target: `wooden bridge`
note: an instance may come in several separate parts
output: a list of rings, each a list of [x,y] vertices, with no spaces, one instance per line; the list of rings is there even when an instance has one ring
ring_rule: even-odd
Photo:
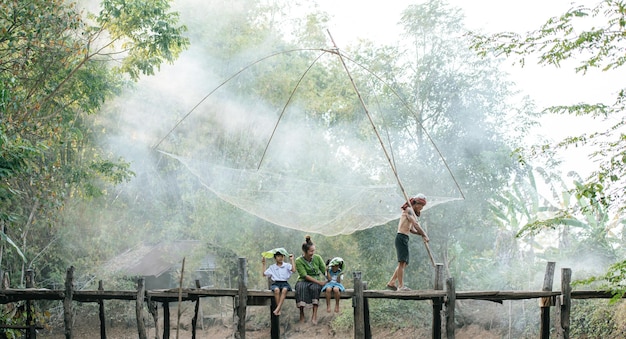
[[[65,330],[66,338],[72,338],[73,308],[72,302],[98,302],[100,307],[99,312],[101,338],[106,338],[104,300],[127,300],[136,302],[136,316],[139,339],[147,339],[144,317],[145,305],[157,324],[157,303],[162,303],[164,322],[163,339],[170,338],[170,302],[195,301],[195,312],[192,321],[192,338],[196,338],[196,329],[200,299],[210,297],[232,297],[234,301],[235,319],[237,324],[234,336],[241,339],[245,339],[245,320],[248,306],[269,305],[268,314],[271,318],[271,338],[280,338],[279,316],[275,316],[271,311],[275,307],[274,294],[269,290],[247,289],[247,263],[245,258],[239,258],[239,271],[238,288],[224,289],[202,288],[197,280],[195,288],[178,288],[166,290],[145,290],[142,278],[138,282],[137,291],[105,291],[101,280],[98,290],[74,290],[73,283],[74,267],[68,268],[64,290],[37,289],[32,287],[32,273],[27,275],[27,289],[11,289],[4,285],[0,291],[0,303],[4,304],[20,301],[26,301],[27,311],[27,326],[10,326],[0,324],[0,328],[20,329],[26,331],[26,338],[36,338],[36,329],[42,327],[32,321],[32,300],[63,300]],[[354,318],[354,339],[371,338],[368,299],[430,300],[433,308],[432,338],[441,338],[444,333],[446,338],[455,338],[455,301],[465,299],[499,302],[506,300],[539,299],[541,325],[540,338],[548,339],[550,331],[550,308],[555,307],[557,314],[556,331],[558,338],[569,338],[571,299],[612,298],[611,294],[604,291],[572,291],[570,286],[571,270],[563,267],[561,274],[561,291],[552,291],[555,263],[550,261],[547,265],[542,291],[456,291],[453,278],[446,279],[444,290],[443,265],[438,263],[435,268],[435,276],[433,289],[404,291],[368,290],[367,284],[361,280],[361,272],[353,272],[354,288],[341,293],[341,299],[352,299]],[[289,292],[287,298],[294,299],[294,292]]]

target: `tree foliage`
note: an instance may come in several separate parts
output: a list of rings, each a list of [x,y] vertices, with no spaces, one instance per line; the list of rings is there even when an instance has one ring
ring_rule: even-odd
[[[624,54],[626,38],[626,5],[623,1],[605,0],[592,7],[581,5],[572,7],[560,16],[550,18],[538,29],[522,35],[508,32],[487,36],[473,35],[473,47],[483,56],[488,54],[503,55],[513,58],[523,66],[529,57],[538,57],[537,63],[559,67],[570,61],[578,63],[574,70],[582,74],[595,70],[607,72],[618,72],[626,61]],[[574,195],[578,203],[565,207],[552,218],[530,224],[524,231],[556,227],[581,227],[590,231],[589,237],[598,241],[606,240],[606,230],[624,227],[626,222],[623,216],[626,209],[626,146],[624,113],[625,109],[625,88],[617,88],[617,94],[613,103],[583,103],[550,107],[546,111],[562,114],[587,115],[607,121],[608,129],[589,131],[579,136],[567,138],[554,145],[536,145],[531,150],[531,154],[554,148],[561,149],[578,145],[588,145],[596,149],[590,157],[598,163],[598,167],[586,180],[575,183]],[[620,262],[613,266],[604,278],[614,291],[620,291],[625,276],[620,269],[624,263]],[[601,233],[594,235],[594,230]]]
[[[30,262],[50,243],[47,227],[54,226],[64,206],[73,197],[93,197],[106,193],[102,189],[102,182],[120,183],[133,176],[126,162],[102,151],[95,139],[89,116],[97,112],[106,100],[120,92],[126,82],[126,75],[135,81],[142,74],[150,75],[164,62],[172,62],[189,42],[182,34],[186,28],[178,23],[176,14],[171,12],[168,1],[103,1],[101,13],[84,18],[75,4],[60,0],[36,1],[5,1],[0,4],[0,130],[0,200],[0,222],[7,238],[15,240]],[[17,265],[6,271],[20,272],[21,268]]]

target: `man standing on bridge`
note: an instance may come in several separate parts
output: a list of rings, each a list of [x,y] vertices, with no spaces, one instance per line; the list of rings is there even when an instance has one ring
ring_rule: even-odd
[[[428,236],[418,223],[417,219],[420,215],[423,208],[426,204],[426,196],[421,193],[409,200],[412,208],[408,208],[410,204],[406,203],[401,207],[403,211],[399,221],[395,242],[398,264],[390,280],[387,284],[386,288],[395,291],[408,291],[411,289],[403,285],[404,268],[405,269],[409,262],[409,233],[417,234],[422,236],[425,243],[429,241]],[[396,286],[396,279],[398,284]]]

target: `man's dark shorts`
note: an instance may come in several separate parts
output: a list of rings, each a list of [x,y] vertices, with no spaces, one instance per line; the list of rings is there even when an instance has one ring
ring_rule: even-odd
[[[395,244],[397,255],[398,262],[404,262],[409,263],[409,246],[408,248],[409,240],[409,236],[405,234],[399,233],[397,233],[395,240]]]

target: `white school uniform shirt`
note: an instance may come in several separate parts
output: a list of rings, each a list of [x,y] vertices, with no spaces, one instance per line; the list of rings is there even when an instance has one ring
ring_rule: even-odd
[[[289,263],[283,263],[283,266],[278,266],[277,264],[273,264],[268,267],[264,273],[264,275],[270,277],[274,281],[287,281],[293,273],[292,270],[292,265]]]

